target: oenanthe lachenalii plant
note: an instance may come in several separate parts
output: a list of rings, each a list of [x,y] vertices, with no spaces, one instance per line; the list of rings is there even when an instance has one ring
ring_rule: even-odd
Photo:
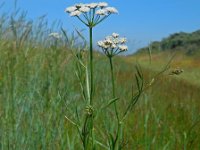
[[[115,33],[114,33],[111,35],[106,37],[104,40],[98,41],[98,46],[102,49],[104,54],[106,55],[109,60],[111,76],[112,86],[112,97],[114,105],[115,113],[117,120],[117,129],[115,137],[113,137],[113,135],[109,135],[112,136],[110,142],[110,149],[114,149],[113,150],[120,147],[120,144],[119,137],[123,134],[119,132],[122,132],[121,126],[121,122],[120,120],[118,111],[116,102],[118,98],[116,97],[115,88],[114,67],[113,69],[113,57],[119,54],[128,50],[128,46],[126,45],[127,39],[123,37],[119,37],[119,34]]]
[[[88,78],[86,78],[87,90],[88,95],[87,102],[86,110],[87,112],[85,119],[84,124],[82,127],[82,131],[81,132],[79,128],[79,133],[82,132],[81,137],[84,149],[89,149],[87,148],[91,147],[89,143],[91,140],[92,149],[94,149],[95,141],[93,131],[93,120],[94,116],[93,111],[94,111],[93,104],[94,81],[93,80],[93,28],[100,23],[110,16],[112,14],[116,14],[118,13],[117,9],[113,7],[109,7],[107,3],[105,2],[98,2],[100,3],[96,3],[82,4],[82,3],[74,5],[65,9],[65,12],[69,13],[69,16],[78,18],[81,22],[89,28],[90,47],[89,54],[89,65],[88,67],[86,66],[86,76],[90,74]],[[89,67],[89,73],[87,71]],[[69,117],[68,120],[70,121]]]
[[[84,24],[89,28],[90,46],[90,85],[90,90],[89,105],[92,105],[93,95],[93,36],[92,31],[93,27],[94,27],[110,16],[112,14],[117,14],[118,12],[116,8],[112,7],[108,7],[108,4],[105,2],[99,2],[100,3],[81,4],[83,3],[77,4],[76,4],[73,6],[66,8],[65,11],[66,12],[72,17],[76,17],[77,18]]]

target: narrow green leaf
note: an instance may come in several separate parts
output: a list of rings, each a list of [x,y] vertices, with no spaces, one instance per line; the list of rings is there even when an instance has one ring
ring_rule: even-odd
[[[86,89],[88,97],[88,104],[90,104],[90,89],[89,78],[89,74],[87,66],[86,69]]]
[[[119,98],[115,98],[110,100],[109,101],[105,106],[104,105],[102,109],[104,109],[111,105],[112,104],[119,100]]]
[[[135,75],[136,82],[138,90],[140,89],[140,82],[138,76],[139,75]]]

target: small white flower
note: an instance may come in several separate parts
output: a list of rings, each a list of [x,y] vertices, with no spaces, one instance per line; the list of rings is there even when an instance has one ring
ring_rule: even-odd
[[[127,39],[125,38],[120,38],[120,43],[123,44],[127,42]]]
[[[108,3],[104,2],[99,2],[98,5],[99,7],[103,8],[108,6]]]
[[[77,16],[81,15],[81,12],[77,10],[75,11],[70,13],[70,16]]]
[[[128,49],[129,48],[125,45],[120,45],[118,46],[120,51],[127,51]]]
[[[101,9],[97,10],[95,14],[98,15],[104,16],[107,15],[107,10],[105,9]]]
[[[110,13],[117,14],[118,12],[118,10],[116,8],[112,7],[106,7],[108,8],[104,8]]]
[[[118,38],[114,38],[113,41],[114,44],[119,44],[119,39]]]
[[[115,38],[118,38],[119,36],[119,34],[118,33],[114,33],[111,35]]]
[[[66,12],[70,13],[75,11],[77,8],[74,6],[73,6],[66,8],[65,11]]]
[[[92,9],[98,7],[98,3],[89,3],[91,4],[87,4],[86,6]]]
[[[98,41],[98,43],[97,43],[99,47],[104,47],[105,45],[103,41]]]
[[[111,47],[113,49],[114,49],[118,46],[116,44],[112,44]]]
[[[113,43],[114,42],[110,39],[107,39],[104,41],[105,45],[110,45],[110,47]]]
[[[89,8],[85,6],[82,7],[78,10],[84,13],[86,13],[90,11],[90,8]]]
[[[49,34],[49,37],[52,37],[56,39],[60,39],[62,37],[59,33],[53,32]]]
[[[98,43],[97,43],[99,47],[100,47],[104,49],[108,49],[109,47],[109,45],[107,45],[106,46],[105,41],[98,41]]]

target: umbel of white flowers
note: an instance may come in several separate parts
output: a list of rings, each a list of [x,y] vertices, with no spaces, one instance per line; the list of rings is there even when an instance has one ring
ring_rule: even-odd
[[[128,50],[128,46],[126,45],[127,39],[123,37],[122,38],[118,36],[120,35],[116,33],[114,33],[110,36],[107,36],[104,40],[98,41],[98,45],[108,57],[112,57],[120,53]]]
[[[116,8],[112,7],[108,7],[108,4],[105,2],[101,2],[97,3],[83,4],[82,3],[78,4],[76,4],[65,9],[65,12],[69,13],[71,17],[77,17],[81,22],[90,27],[94,27],[95,26],[101,22],[106,18],[112,14],[117,14],[118,12]]]

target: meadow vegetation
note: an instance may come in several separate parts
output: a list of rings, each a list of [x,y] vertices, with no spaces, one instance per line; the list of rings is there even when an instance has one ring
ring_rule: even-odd
[[[9,14],[1,14],[0,19],[0,149],[4,150],[11,149],[67,149],[72,150],[83,149],[83,143],[80,138],[80,134],[74,121],[78,118],[82,124],[88,112],[81,92],[82,88],[80,80],[85,83],[86,76],[77,59],[81,59],[84,63],[89,57],[88,47],[85,40],[81,37],[81,31],[76,31],[70,34],[57,23],[50,27],[45,17],[41,17],[34,21],[27,20],[26,13],[19,11]],[[109,149],[109,143],[107,139],[112,138],[110,134],[114,137],[117,133],[116,129],[117,127],[113,103],[117,102],[119,113],[123,114],[129,104],[131,99],[140,86],[136,78],[142,74],[144,85],[150,85],[147,89],[143,90],[136,104],[122,124],[124,132],[121,136],[119,143],[122,149],[161,149],[165,150],[170,149],[200,149],[200,81],[200,63],[199,59],[192,56],[188,56],[178,51],[173,59],[170,63],[171,68],[166,71],[165,68],[175,53],[166,50],[163,52],[153,53],[149,58],[148,51],[143,52],[132,56],[117,56],[113,58],[115,81],[115,96],[113,97],[109,61],[101,52],[94,52],[94,83],[93,108],[105,107],[107,108],[95,112],[94,124],[92,130],[95,134],[96,149]],[[178,67],[183,68],[184,72],[179,75],[169,75],[171,70]],[[57,39],[48,35],[57,30],[62,37]],[[116,97],[121,99],[110,101],[109,100]],[[165,70],[164,73],[157,75],[161,70]],[[83,117],[82,121],[79,117]]]

